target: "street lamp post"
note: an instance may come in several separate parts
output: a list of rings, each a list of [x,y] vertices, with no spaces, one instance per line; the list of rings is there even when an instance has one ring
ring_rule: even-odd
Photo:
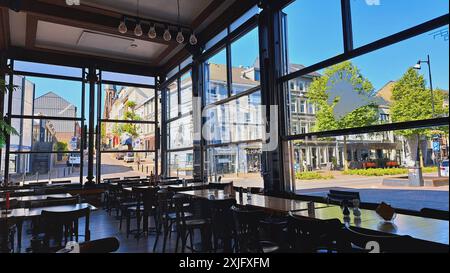
[[[423,61],[424,60],[419,60],[415,66],[412,68],[419,70],[421,69],[421,65],[422,63],[426,63],[428,66],[429,80],[431,96],[432,104],[432,117],[434,118],[436,117],[435,112],[435,106],[434,95],[432,79],[431,67],[430,56],[428,53],[427,58],[427,60]],[[438,176],[441,177],[440,164],[440,152],[439,150],[439,154],[436,156],[438,165]],[[432,151],[435,153],[436,153],[436,151]]]
[[[435,118],[435,106],[434,95],[432,79],[431,66],[430,57],[431,56],[427,55],[427,60],[423,61],[424,60],[419,60],[415,66],[414,65],[414,69],[420,70],[421,69],[421,65],[422,63],[426,63],[428,65],[429,79],[430,88],[432,104],[432,117]]]

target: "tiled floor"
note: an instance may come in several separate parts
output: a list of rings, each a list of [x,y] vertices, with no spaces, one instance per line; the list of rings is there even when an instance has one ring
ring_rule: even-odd
[[[116,252],[123,253],[152,253],[154,242],[156,237],[154,233],[150,233],[148,237],[143,236],[137,240],[132,234],[127,238],[125,230],[125,221],[123,221],[122,231],[119,230],[119,220],[117,220],[115,216],[111,216],[104,210],[100,208],[99,210],[91,213],[90,221],[91,239],[92,240],[108,237],[116,237],[120,242],[120,249]],[[23,228],[22,243],[22,248],[19,252],[26,252],[26,250],[30,245],[31,235],[25,231],[30,228],[29,223],[25,223]],[[175,251],[176,233],[175,231],[169,240],[168,240],[166,248],[166,253],[172,253]],[[156,252],[161,252],[163,243],[162,242],[163,238],[162,233],[159,238],[158,245]],[[84,233],[84,219],[80,223],[80,233]],[[132,219],[132,224],[131,228],[135,229],[135,219]],[[80,241],[85,240],[81,236]],[[151,226],[153,226],[153,222],[151,222]],[[198,238],[201,236],[193,236]]]

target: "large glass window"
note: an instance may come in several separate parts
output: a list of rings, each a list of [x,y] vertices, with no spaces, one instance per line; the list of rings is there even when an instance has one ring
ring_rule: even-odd
[[[189,178],[193,176],[193,118],[193,101],[192,78],[191,71],[188,71],[175,79],[167,88],[167,102],[168,110],[167,117],[169,118],[169,122],[167,125],[167,162],[167,176],[184,177]]]
[[[293,72],[302,68],[343,53],[342,17],[341,12],[341,0],[318,1],[314,0],[297,0],[282,10],[285,15],[287,42],[287,49],[289,68],[288,72]]]
[[[449,10],[449,1],[433,0],[397,0],[391,1],[370,0],[364,1],[351,1],[352,22],[355,47],[358,47],[401,31],[443,15],[448,14]],[[440,39],[448,35],[448,27],[447,30],[443,29],[438,29],[430,34],[432,39],[436,38]]]
[[[260,74],[258,38],[258,29],[256,28],[246,34],[235,42],[231,44],[232,78],[232,95],[238,94],[259,85],[260,83]]]
[[[262,187],[261,166],[261,151],[264,126],[262,119],[261,93],[258,89],[260,82],[259,49],[258,29],[255,28],[228,44],[218,53],[205,62],[205,76],[206,80],[205,99],[206,106],[203,114],[205,121],[203,128],[203,136],[206,140],[205,157],[205,173],[210,181],[222,176],[226,182],[231,180],[237,185]]]
[[[228,80],[226,49],[223,49],[218,53],[207,61],[205,63],[205,80],[206,84],[205,89],[205,100],[207,104],[213,103],[221,100],[228,97]]]
[[[8,175],[10,183],[26,183],[38,180],[50,180],[65,177],[74,182],[80,182],[80,172],[82,163],[80,159],[82,151],[81,145],[83,120],[82,105],[82,69],[25,62],[14,62],[14,73],[12,78],[14,87],[10,112],[8,108],[9,95],[7,94],[3,103],[5,113],[11,113],[11,124],[18,134],[11,134],[9,145],[10,150]],[[67,78],[66,80],[52,78],[52,76]],[[2,154],[2,169],[6,159]],[[10,78],[6,76],[6,83],[9,84]]]
[[[402,130],[340,136],[325,138],[308,138],[289,142],[290,152],[293,159],[291,167],[294,171],[293,173],[297,194],[303,194],[326,197],[330,189],[343,188],[349,191],[358,191],[364,202],[377,203],[386,202],[396,208],[409,209],[418,211],[425,207],[442,210],[449,210],[448,193],[448,186],[435,186],[434,182],[438,176],[438,164],[448,158],[449,141],[448,126],[415,129],[418,134],[414,137],[410,137],[407,132]],[[408,179],[408,166],[416,161],[420,162],[423,179],[418,185]],[[439,150],[433,149],[435,141],[439,143]]]
[[[288,129],[286,133],[284,163],[289,167],[285,169],[286,179],[290,177],[296,193],[322,196],[326,196],[330,189],[342,189],[360,192],[362,202],[378,203],[386,202],[397,208],[417,210],[427,207],[448,211],[448,186],[441,186],[437,182],[446,179],[439,176],[441,162],[448,162],[448,126],[443,122],[449,116],[449,70],[448,25],[442,25],[428,32],[415,28],[416,35],[406,40],[399,38],[395,43],[379,48],[374,48],[369,52],[350,59],[355,52],[343,52],[342,30],[340,1],[327,1],[327,5],[319,7],[323,12],[310,12],[315,18],[310,18],[302,12],[318,6],[318,1],[297,0],[284,9],[287,30],[286,41],[288,47],[282,56],[288,55],[289,59],[288,75],[284,77],[281,85],[284,90],[289,107],[285,107]],[[359,47],[397,33],[448,13],[448,1],[356,1],[351,1],[352,28],[354,48]],[[408,173],[414,170],[423,172],[423,180],[408,178]],[[330,64],[313,72],[307,67],[312,65],[319,66],[326,61]],[[343,57],[349,56],[345,61],[330,63],[338,53]],[[322,16],[327,16],[328,20],[321,20],[312,28],[306,27]],[[294,72],[305,68],[309,73]],[[307,36],[308,29],[315,31]],[[415,185],[414,191],[408,191]]]
[[[102,90],[101,113],[99,125],[101,127],[99,131],[101,144],[97,151],[101,153],[100,160],[100,166],[101,178],[136,176],[143,176],[156,173],[157,131],[157,126],[158,122],[156,110],[160,111],[160,106],[156,91],[150,86],[117,85],[108,83],[101,86]],[[129,77],[126,75],[120,75],[116,78],[110,78],[111,82],[127,82],[128,78],[131,83],[137,80],[144,82],[152,82],[144,77],[133,75]],[[111,76],[116,75],[108,73]]]
[[[433,39],[430,35],[433,31],[393,45],[303,76],[290,81],[288,85],[288,94],[292,104],[301,99],[301,113],[290,111],[291,134],[293,134],[293,124],[315,123],[315,126],[309,126],[309,132],[316,132],[359,127],[388,123],[430,119],[434,117],[448,116],[449,57],[448,41]],[[418,60],[427,61],[427,55],[430,55],[433,90],[431,88],[428,67],[427,63],[421,63],[420,70],[417,64]],[[299,81],[305,83],[306,88],[302,91],[296,86]]]

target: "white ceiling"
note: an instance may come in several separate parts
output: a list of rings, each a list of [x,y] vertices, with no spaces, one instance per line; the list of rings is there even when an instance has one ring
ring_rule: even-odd
[[[139,17],[149,19],[153,19],[175,24],[177,23],[177,0],[139,0]],[[83,5],[95,7],[128,15],[135,16],[137,15],[137,0],[84,0],[80,2]],[[187,25],[191,25],[194,20],[213,0],[179,0],[180,4],[180,24]],[[225,3],[228,0],[224,0]]]
[[[91,31],[80,28],[42,21],[38,21],[36,40],[36,47],[68,51],[79,53],[92,54],[105,57],[126,59],[141,62],[151,62],[163,52],[167,47],[167,45],[160,44],[142,40],[137,40],[117,35],[113,35]],[[136,45],[138,47],[132,47],[132,44]]]

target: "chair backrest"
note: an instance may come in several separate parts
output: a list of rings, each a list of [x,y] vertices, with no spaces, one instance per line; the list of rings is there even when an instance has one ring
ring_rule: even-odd
[[[139,176],[130,176],[128,177],[124,177],[124,180],[132,180],[141,179],[141,177]]]
[[[185,229],[187,217],[186,216],[187,208],[186,210],[185,204],[189,203],[189,205],[192,201],[192,198],[189,197],[185,195],[179,194],[175,194],[172,198],[173,203],[175,208],[176,215],[177,227],[182,228],[181,233],[185,232],[184,227]]]
[[[247,190],[247,192],[249,192],[253,194],[263,194],[264,192],[264,188],[258,187],[248,187]]]
[[[157,194],[160,189],[159,187],[148,187],[144,188],[140,187],[133,187],[132,191],[135,196],[136,196],[138,210],[142,204],[143,205],[145,211],[151,211],[152,209],[157,207]]]
[[[336,248],[333,243],[339,240],[339,234],[342,227],[341,222],[337,219],[325,220],[321,220],[296,216],[291,212],[289,212],[288,225],[288,239],[289,249],[293,252],[306,252],[308,253],[315,252],[319,246],[329,249],[332,249]]]
[[[71,211],[56,212],[52,211],[47,211],[43,210],[41,214],[42,225],[42,229],[44,233],[44,246],[49,248],[50,244],[50,240],[53,238],[58,245],[62,245],[61,244],[64,238],[67,243],[70,236],[71,241],[74,234],[75,238],[78,242],[78,219],[85,217],[85,241],[90,241],[90,232],[89,228],[90,224],[90,209],[88,206],[87,208]]]
[[[264,212],[260,210],[252,210],[245,208],[241,208],[236,206],[232,206],[231,209],[233,216],[235,231],[237,239],[237,246],[238,252],[262,252],[262,249],[259,243],[259,232],[260,222],[264,216]]]
[[[431,218],[443,220],[449,220],[449,211],[446,211],[428,208],[422,208],[420,211],[421,216],[429,218]]]
[[[17,207],[19,203],[17,199],[15,199],[11,198],[9,201],[9,209],[13,209]],[[6,209],[6,200],[4,201],[0,201],[0,209],[2,210]]]
[[[70,180],[62,180],[58,181],[53,181],[51,182],[52,186],[54,184],[70,184],[73,182]]]
[[[209,204],[211,216],[211,220],[213,228],[213,232],[218,233],[223,233],[226,231],[230,231],[233,227],[233,216],[231,211],[231,207],[235,205],[237,200],[233,199],[218,199],[216,200],[209,200],[208,204]]]
[[[221,183],[217,183],[213,182],[209,183],[209,187],[215,189],[223,190],[232,193],[230,192],[234,190],[233,185],[233,181],[229,181],[231,182]]]
[[[107,178],[103,179],[103,183],[108,183],[120,181],[120,177],[116,177],[114,178]]]
[[[343,202],[349,202],[356,199],[361,201],[359,192],[344,191],[334,190],[330,190],[328,196],[328,200],[332,202],[334,202],[332,201],[340,203]]]
[[[119,240],[115,237],[110,237],[106,238],[84,242],[80,244],[80,253],[112,253],[118,250],[120,246],[120,244]]]
[[[360,229],[356,230],[353,228],[346,227],[342,234],[346,243],[343,249],[343,252],[349,252],[356,251],[360,252],[385,253],[406,253],[419,251],[417,247],[418,246],[417,242],[411,236],[403,236],[392,234],[387,234],[374,231],[364,230]]]

